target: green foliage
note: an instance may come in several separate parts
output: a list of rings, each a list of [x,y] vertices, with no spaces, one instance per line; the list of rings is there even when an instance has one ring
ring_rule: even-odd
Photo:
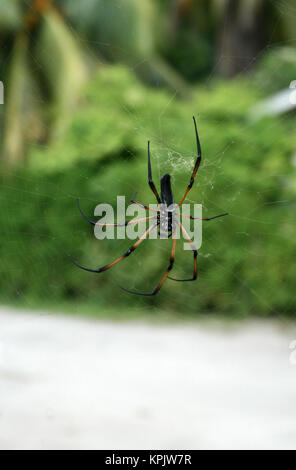
[[[21,23],[21,4],[19,0],[2,0],[0,6],[0,29],[1,33],[13,30],[20,27]]]
[[[55,301],[75,300],[96,302],[99,309],[106,304],[123,309],[135,309],[142,305],[191,314],[213,312],[269,315],[275,313],[292,313],[295,309],[295,300],[291,296],[296,280],[294,222],[295,205],[278,201],[295,201],[296,171],[291,157],[295,146],[295,134],[291,120],[266,119],[254,124],[246,122],[245,117],[248,110],[258,98],[256,90],[248,80],[239,80],[217,84],[210,89],[196,88],[190,101],[177,100],[168,92],[148,89],[141,85],[126,68],[115,66],[102,68],[85,92],[80,109],[74,114],[64,139],[44,148],[31,149],[27,167],[2,186],[0,195],[2,236],[0,247],[1,267],[0,296],[7,299],[37,298]],[[97,240],[90,225],[78,213],[75,198],[80,197],[82,209],[93,219],[94,207],[101,202],[116,203],[116,195],[126,195],[127,203],[136,190],[142,203],[155,202],[147,183],[147,139],[151,139],[154,179],[158,186],[159,177],[166,172],[171,173],[176,201],[181,198],[188,183],[195,155],[195,145],[192,114],[197,116],[204,158],[194,186],[188,197],[188,201],[203,204],[204,215],[215,215],[228,210],[230,216],[203,224],[203,243],[199,253],[199,280],[194,283],[177,283],[167,280],[158,296],[151,298],[131,296],[119,290],[117,284],[143,291],[151,291],[168,266],[171,240],[150,240],[145,242],[128,258],[104,273],[98,275],[82,271],[72,265],[68,258],[69,253],[82,264],[95,268],[105,264],[118,257],[133,243],[129,240]],[[188,277],[192,271],[192,253],[182,250],[182,240],[178,244],[174,273],[178,277]]]
[[[291,81],[295,80],[296,74],[296,51],[295,47],[291,47],[285,46],[272,49],[266,54],[260,62],[258,67],[255,73],[255,77],[259,87],[260,87],[265,94],[270,94],[289,87]]]
[[[205,37],[196,33],[194,34],[186,29],[182,31],[174,38],[175,39],[170,41],[170,47],[167,45],[164,55],[175,68],[177,70],[189,81],[196,81],[196,77],[200,78],[202,77],[211,71],[214,65],[214,60],[213,45],[207,36]]]

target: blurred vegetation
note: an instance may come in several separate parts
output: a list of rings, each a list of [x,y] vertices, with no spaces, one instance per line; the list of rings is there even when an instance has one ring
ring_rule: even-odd
[[[294,36],[293,20],[296,10],[296,0],[284,0],[277,2],[270,0],[143,0],[86,0],[82,2],[67,0],[2,0],[0,7],[0,74],[5,83],[6,117],[0,120],[1,130],[0,146],[2,165],[12,166],[24,162],[28,144],[52,141],[62,136],[69,117],[80,102],[80,91],[92,74],[107,62],[124,63],[145,83],[170,89],[179,96],[190,100],[190,84],[201,80],[209,74],[227,77],[252,70],[263,50],[273,42],[278,43],[285,42],[292,47]],[[287,85],[286,81],[294,72],[294,62],[295,48],[286,46],[268,54],[264,66],[262,76],[258,75],[261,87],[265,86],[267,93]]]
[[[273,206],[272,201],[295,200],[296,186],[296,170],[290,159],[296,146],[292,120],[265,119],[250,126],[245,119],[247,110],[259,98],[257,88],[243,78],[227,83],[218,83],[210,90],[199,88],[194,91],[192,101],[174,101],[163,121],[160,135],[158,119],[170,98],[169,92],[146,89],[125,67],[113,66],[102,69],[86,89],[81,107],[73,116],[64,138],[48,147],[31,149],[28,165],[15,176],[15,184],[3,186],[1,193],[1,214],[6,242],[1,244],[1,295],[16,298],[34,297],[98,302],[98,306],[111,303],[119,307],[147,303],[175,311],[199,312],[214,311],[236,313],[259,313],[292,312],[296,305],[291,295],[296,276],[295,264],[290,262],[296,254],[296,241],[294,237],[294,218],[291,214],[291,206]],[[148,240],[131,256],[111,270],[99,275],[87,273],[73,267],[66,255],[71,254],[82,264],[96,268],[119,256],[133,242],[112,240],[97,241],[92,229],[77,211],[75,199],[79,195],[84,211],[91,217],[97,202],[116,203],[116,195],[126,194],[128,200],[138,189],[141,202],[154,202],[147,183],[146,141],[149,135],[152,141],[154,173],[172,172],[176,198],[180,198],[189,178],[195,145],[191,116],[194,111],[199,117],[199,128],[205,157],[197,182],[189,199],[203,203],[206,214],[214,215],[228,209],[231,214],[228,218],[210,222],[204,229],[204,242],[199,255],[200,277],[198,283],[179,284],[168,280],[159,296],[150,300],[130,296],[120,291],[116,283],[150,291],[161,276],[168,262],[169,248],[166,241]],[[176,273],[182,275],[192,271],[192,255],[180,249],[176,261]],[[18,198],[22,201],[15,211]]]
[[[13,302],[94,303],[100,308],[139,309],[144,306],[191,314],[213,312],[247,315],[251,313],[265,315],[295,312],[296,302],[292,294],[296,279],[295,257],[296,241],[294,237],[296,182],[295,147],[295,118],[293,114],[250,122],[248,116],[250,108],[261,99],[285,87],[296,78],[294,45],[291,18],[296,11],[296,2],[248,1],[214,1],[169,0],[161,1],[111,0],[61,1],[39,0],[3,0],[0,6],[1,79],[5,82],[5,114],[0,117],[2,129],[0,211],[1,227],[0,262],[0,300]],[[132,242],[119,240],[96,241],[93,230],[77,211],[76,197],[80,197],[83,209],[92,219],[95,206],[102,201],[116,204],[116,196],[125,194],[128,201],[137,190],[143,203],[155,202],[147,183],[147,140],[151,139],[155,182],[166,172],[172,173],[175,198],[180,199],[189,180],[195,153],[195,145],[192,118],[193,113],[197,116],[204,158],[197,180],[189,196],[189,201],[203,204],[204,214],[212,216],[228,210],[230,216],[203,225],[203,244],[199,254],[199,278],[197,283],[176,283],[168,280],[156,298],[139,298],[120,291],[118,285],[150,292],[161,277],[168,263],[170,242],[150,240],[144,243],[129,258],[103,274],[97,275],[81,271],[69,262],[68,254],[84,265],[96,268],[109,262],[123,253]],[[175,265],[176,276],[187,277],[192,270],[192,254],[183,250],[180,242]],[[253,34],[264,15],[264,25],[254,39]],[[275,47],[265,47],[272,38],[280,43]],[[283,8],[291,14],[282,14]]]
[[[0,11],[3,15],[2,41],[5,45],[1,65],[2,77],[5,83],[5,100],[6,106],[5,119],[2,125],[3,129],[2,146],[2,164],[9,166],[13,166],[23,162],[27,144],[45,139],[49,141],[62,133],[67,117],[77,102],[82,85],[86,83],[88,77],[87,56],[83,54],[81,48],[53,4],[52,0],[33,0],[29,3],[21,0],[12,0],[1,5]],[[45,115],[46,110],[42,104],[49,96],[54,112],[49,120]],[[50,122],[50,132],[48,127]]]

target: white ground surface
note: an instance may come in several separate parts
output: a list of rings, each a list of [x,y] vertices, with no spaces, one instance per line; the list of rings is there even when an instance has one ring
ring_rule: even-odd
[[[88,448],[119,449],[188,449],[296,448],[296,365],[291,365],[289,344],[296,338],[296,328],[280,327],[276,324],[252,322],[239,326],[224,327],[217,325],[179,325],[165,326],[129,323],[124,324],[72,318],[43,313],[24,313],[0,308],[0,449],[84,449]]]

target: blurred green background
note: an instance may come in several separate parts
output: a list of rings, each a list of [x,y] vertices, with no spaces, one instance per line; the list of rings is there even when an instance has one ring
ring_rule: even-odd
[[[41,306],[78,312],[91,311],[97,315],[125,316],[162,313],[167,316],[193,317],[203,314],[289,316],[295,314],[296,256],[295,218],[296,164],[295,111],[255,114],[255,106],[285,89],[288,94],[290,83],[296,79],[296,0],[70,0],[2,0],[0,6],[0,76],[5,88],[5,104],[0,106],[1,155],[0,221],[1,225],[0,261],[0,302],[29,307]],[[125,240],[96,240],[92,229],[77,211],[76,197],[80,198],[82,208],[91,218],[98,203],[109,202],[115,205],[117,195],[126,195],[127,202],[137,190],[138,199],[147,204],[155,202],[147,183],[147,139],[151,140],[154,178],[157,185],[162,174],[171,172],[175,199],[181,198],[189,181],[195,156],[193,113],[197,119],[204,158],[196,182],[186,201],[203,204],[204,217],[228,211],[230,216],[203,224],[203,243],[198,255],[199,277],[196,283],[177,283],[167,280],[159,294],[151,298],[132,296],[121,291],[116,284],[150,292],[163,275],[169,261],[170,241],[149,240],[127,259],[103,274],[96,275],[79,270],[68,261],[69,253],[83,265],[95,268],[110,262],[124,252],[132,242]],[[192,271],[192,257],[179,243],[174,270],[176,276],[188,277]]]

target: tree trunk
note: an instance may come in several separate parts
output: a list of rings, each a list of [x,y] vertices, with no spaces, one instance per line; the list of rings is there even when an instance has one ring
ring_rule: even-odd
[[[248,70],[251,65],[256,61],[256,57],[264,45],[264,34],[265,32],[263,28],[265,8],[269,0],[222,0],[214,0],[214,7],[218,12],[219,30],[217,38],[217,55],[216,59],[218,72],[225,77],[231,77],[243,71]]]

